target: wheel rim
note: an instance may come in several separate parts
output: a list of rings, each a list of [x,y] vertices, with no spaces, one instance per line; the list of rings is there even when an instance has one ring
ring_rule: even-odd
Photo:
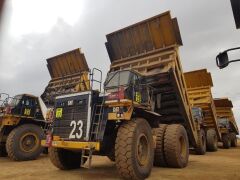
[[[182,135],[179,139],[180,149],[180,154],[182,158],[185,158],[187,153],[187,147],[185,139]]]
[[[23,135],[20,139],[20,149],[24,152],[32,152],[36,150],[38,148],[39,140],[36,134],[32,133],[27,133]]]
[[[137,157],[138,163],[142,166],[146,165],[148,162],[149,147],[149,143],[147,137],[146,138],[145,134],[141,134],[138,139],[137,144]]]

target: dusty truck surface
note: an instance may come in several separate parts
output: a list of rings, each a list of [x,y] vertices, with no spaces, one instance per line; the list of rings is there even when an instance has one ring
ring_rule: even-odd
[[[219,126],[222,137],[222,139],[223,147],[227,149],[231,147],[236,147],[237,145],[237,139],[236,135],[239,135],[239,131],[235,120],[234,115],[232,110],[233,106],[232,101],[227,98],[218,98],[213,100],[216,107],[217,116],[218,122],[218,126]]]
[[[211,75],[206,69],[200,69],[202,70],[198,70],[184,73],[185,81],[186,81],[187,89],[190,101],[190,103],[192,107],[193,114],[201,115],[202,113],[201,131],[200,135],[203,140],[205,149],[199,149],[199,154],[205,154],[206,150],[211,151],[217,151],[218,147],[218,140],[221,141],[221,133],[218,124],[216,110],[211,90],[212,86],[213,88],[213,83]]]
[[[49,153],[52,162],[57,168],[65,170],[79,168],[85,164],[87,167],[91,167],[92,154],[107,156],[116,163],[117,170],[122,177],[128,179],[145,179],[150,175],[153,164],[157,166],[165,166],[179,168],[187,167],[189,154],[189,141],[191,146],[195,148],[199,145],[198,141],[198,130],[200,126],[193,118],[186,90],[186,86],[179,57],[178,48],[182,44],[178,26],[176,19],[172,19],[169,11],[159,15],[133,25],[107,35],[107,41],[106,45],[111,62],[110,70],[104,82],[104,92],[102,93],[98,90],[94,90],[93,82],[100,83],[101,88],[101,80],[95,80],[94,75],[90,76],[90,89],[83,91],[56,96],[54,108],[55,110],[52,132],[42,144],[51,147]]]
[[[0,97],[0,144],[0,156],[9,156],[13,160],[19,161],[30,160],[36,159],[43,151],[43,149],[41,146],[41,141],[44,137],[44,129],[47,125],[44,119],[43,114],[38,97],[32,95],[26,94],[22,94],[11,97],[7,94],[1,92]]]

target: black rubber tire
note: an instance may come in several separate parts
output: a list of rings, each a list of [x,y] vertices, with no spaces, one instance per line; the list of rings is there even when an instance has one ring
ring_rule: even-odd
[[[223,134],[222,136],[223,148],[225,149],[229,149],[231,146],[231,142],[229,134]]]
[[[62,170],[66,170],[77,169],[81,167],[81,157],[82,153],[80,152],[75,152],[68,150],[59,148],[55,148],[51,147],[48,151],[49,151],[49,157],[53,165],[58,168]]]
[[[178,168],[183,168],[187,166],[189,157],[189,143],[187,134],[185,129],[182,125],[176,124],[172,124],[174,125],[168,125],[165,133],[164,140],[164,152],[166,160],[167,163],[169,167]]]
[[[231,147],[237,147],[237,138],[236,133],[233,132],[229,134],[231,143]]]
[[[199,155],[205,155],[206,153],[206,138],[205,131],[203,129],[200,129],[199,133],[198,131],[198,140],[197,147],[195,149],[196,154]]]
[[[42,153],[47,155],[48,153],[48,149],[49,148],[45,147],[44,146],[43,151]]]
[[[115,147],[113,147],[107,156],[109,159],[110,160],[113,162],[115,162]]]
[[[7,155],[6,147],[5,144],[0,144],[0,157],[6,157]]]
[[[22,161],[33,160],[40,156],[43,150],[43,148],[41,145],[41,141],[43,137],[43,131],[41,127],[33,124],[25,124],[16,128],[11,131],[7,138],[6,144],[6,148],[9,158],[16,161]],[[28,134],[30,133],[36,136],[37,143],[35,149],[31,152],[24,152],[22,148],[21,147],[21,139],[24,135]]]
[[[216,132],[214,129],[211,129],[207,130],[207,137],[206,135],[207,139],[207,151],[212,152],[214,152],[218,150],[218,140]]]
[[[150,174],[152,169],[153,163],[154,152],[153,143],[153,139],[150,125],[148,123],[145,119],[140,118],[136,118],[125,122],[119,127],[116,140],[115,149],[116,166],[119,173],[124,179],[143,179],[147,178]],[[146,145],[145,149],[145,153],[144,164],[140,164],[142,163],[138,159],[138,151],[139,153],[138,144],[143,136],[145,139]]]
[[[154,156],[154,166],[162,167],[166,167],[167,165],[165,158],[164,151],[164,136],[167,126],[167,124],[160,124],[158,129],[157,127],[155,130],[156,140],[156,146]]]

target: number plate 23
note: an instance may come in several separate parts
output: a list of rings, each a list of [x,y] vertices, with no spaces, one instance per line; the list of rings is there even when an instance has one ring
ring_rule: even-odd
[[[69,136],[69,139],[81,139],[83,135],[83,122],[82,120],[78,120],[78,121],[73,120],[72,122],[71,120],[70,127],[72,127],[72,129]]]

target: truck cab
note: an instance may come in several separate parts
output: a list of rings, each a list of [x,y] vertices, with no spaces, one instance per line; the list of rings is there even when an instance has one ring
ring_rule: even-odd
[[[133,108],[149,110],[149,112],[152,108],[151,100],[152,102],[152,88],[145,83],[145,78],[141,75],[133,70],[121,70],[117,71],[108,73],[106,80],[104,84],[105,95],[106,97],[104,101],[104,105],[108,108],[108,120],[118,120],[122,119],[122,120],[126,119],[130,120],[134,109]]]
[[[21,94],[13,97],[12,98],[10,97],[7,99],[6,99],[2,105],[2,115],[23,116],[24,117],[30,118],[43,119],[43,116],[38,99],[37,97],[31,95],[25,94]]]

